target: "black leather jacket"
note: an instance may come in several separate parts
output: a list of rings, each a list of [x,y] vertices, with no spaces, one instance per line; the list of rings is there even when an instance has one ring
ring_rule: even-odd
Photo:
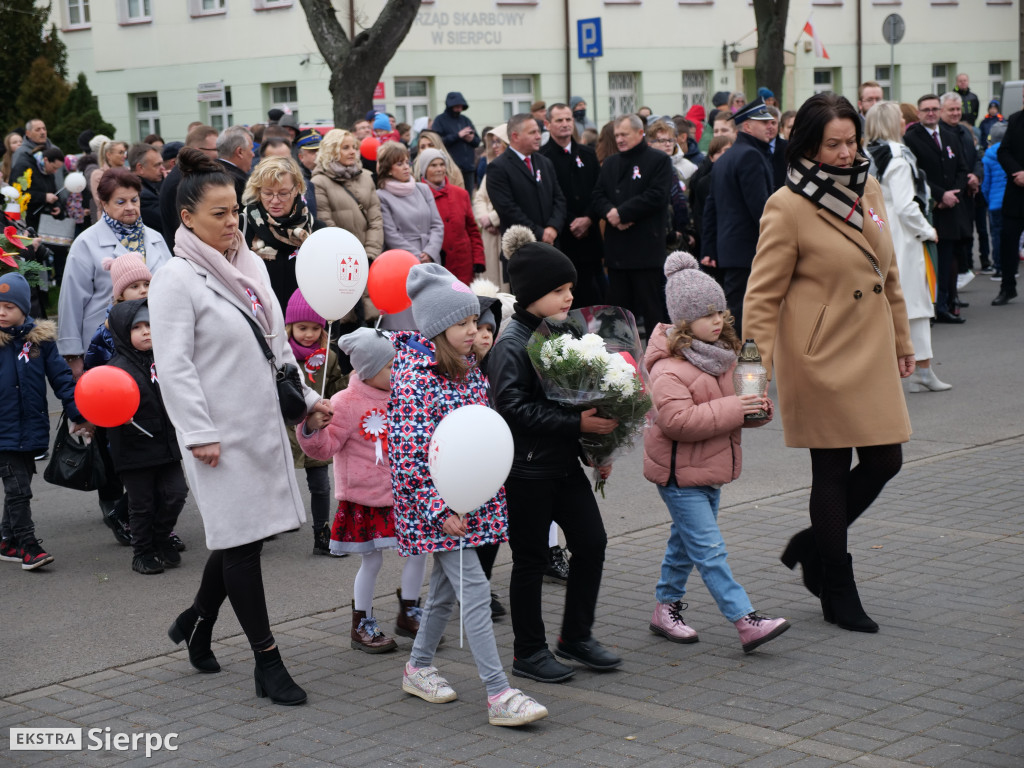
[[[500,336],[486,359],[492,405],[508,423],[514,439],[514,459],[510,477],[526,479],[548,479],[565,477],[579,469],[580,416],[578,412],[562,406],[547,399],[525,348],[540,320],[518,310]]]

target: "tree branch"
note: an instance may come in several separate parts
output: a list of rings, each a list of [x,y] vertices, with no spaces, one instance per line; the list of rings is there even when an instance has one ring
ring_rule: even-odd
[[[351,43],[336,15],[331,0],[299,0],[307,17],[307,24],[322,56],[330,69],[335,70],[349,53],[351,48]]]

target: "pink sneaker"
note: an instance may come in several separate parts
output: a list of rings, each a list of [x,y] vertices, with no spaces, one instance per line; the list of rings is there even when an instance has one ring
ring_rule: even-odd
[[[677,643],[694,643],[699,639],[696,631],[683,622],[681,612],[688,606],[680,601],[676,601],[670,604],[658,603],[654,610],[649,627],[651,631]]]
[[[734,623],[739,633],[744,653],[750,653],[758,647],[780,635],[790,628],[788,620],[781,618],[772,618],[761,616],[754,611]]]

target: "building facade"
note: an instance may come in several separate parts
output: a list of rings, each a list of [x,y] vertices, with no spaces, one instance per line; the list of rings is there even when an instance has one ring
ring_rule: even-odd
[[[540,98],[550,103],[578,94],[588,102],[588,116],[600,123],[645,104],[660,114],[684,113],[695,102],[709,107],[713,92],[742,90],[753,99],[758,85],[753,72],[757,40],[752,2],[745,0],[425,0],[412,29],[383,74],[374,103],[405,122],[441,112],[447,91],[462,91],[477,127],[498,123]],[[118,138],[136,140],[154,131],[169,139],[181,138],[189,121],[200,120],[218,127],[262,122],[269,107],[288,105],[303,123],[332,121],[327,69],[312,38],[299,0],[53,0],[54,19],[68,48],[70,75],[85,72],[105,119],[116,126]],[[984,105],[1018,70],[1018,0],[812,0],[791,4],[786,36],[786,75],[780,104],[791,109],[818,90],[836,90],[855,100],[858,82],[877,79],[890,97],[905,101],[954,87],[957,72],[965,72]],[[375,21],[384,0],[335,0],[342,26],[357,32]],[[601,18],[600,58],[579,58],[577,21]],[[894,12],[904,19],[906,33],[892,51],[883,36],[883,20]],[[814,28],[829,57],[816,57],[810,36],[802,30],[812,12]],[[591,35],[583,46],[592,50],[596,43]],[[1007,114],[1022,105],[1003,106]]]

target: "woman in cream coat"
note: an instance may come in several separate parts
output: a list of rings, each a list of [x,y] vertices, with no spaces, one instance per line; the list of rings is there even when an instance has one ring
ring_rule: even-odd
[[[300,527],[305,520],[304,506],[297,487],[287,429],[281,416],[274,371],[254,336],[253,323],[265,337],[278,365],[296,364],[288,342],[281,311],[262,260],[248,249],[238,228],[238,206],[232,178],[198,149],[184,148],[178,158],[182,176],[175,203],[182,221],[175,235],[175,256],[154,279],[149,298],[155,364],[164,404],[176,430],[188,482],[202,517],[210,553],[194,603],[176,618],[168,633],[174,642],[186,641],[191,665],[203,672],[217,672],[220,668],[210,647],[212,627],[227,597],[254,652],[256,694],[282,704],[301,704],[307,697],[286,672],[271,631],[259,562],[264,538]],[[311,423],[331,408],[303,386]]]
[[[827,92],[810,97],[798,112],[787,152],[787,185],[770,197],[761,220],[760,236],[744,303],[744,335],[757,341],[766,369],[775,372],[786,445],[810,448],[812,468],[811,527],[796,536],[783,554],[783,562],[791,567],[801,561],[807,588],[820,593],[824,619],[851,631],[876,632],[879,628],[862,609],[847,548],[847,527],[869,506],[902,465],[901,444],[910,440],[910,424],[900,380],[913,373],[914,361],[905,306],[882,191],[868,172],[868,161],[858,154],[862,129],[858,113],[846,98]],[[851,470],[853,448],[860,461]]]
[[[916,198],[928,203],[927,184],[922,174],[920,184],[923,188],[919,193],[915,181],[919,175],[915,156],[901,141],[905,125],[899,105],[894,102],[879,102],[870,109],[865,119],[865,139],[868,151],[873,157],[887,210],[890,214],[889,225],[900,273],[901,285],[907,308],[911,338],[915,354],[916,370],[909,380],[909,392],[945,391],[953,387],[939,380],[932,369],[931,320],[934,316],[934,306],[927,281],[924,242],[937,242],[937,233],[925,216]]]
[[[510,289],[507,282],[502,280],[500,230],[500,219],[487,193],[486,174],[479,179],[478,187],[473,198],[473,211],[483,240],[486,268],[483,276],[506,292]],[[503,123],[489,130],[485,136],[487,164],[491,163],[508,148],[507,124]]]

